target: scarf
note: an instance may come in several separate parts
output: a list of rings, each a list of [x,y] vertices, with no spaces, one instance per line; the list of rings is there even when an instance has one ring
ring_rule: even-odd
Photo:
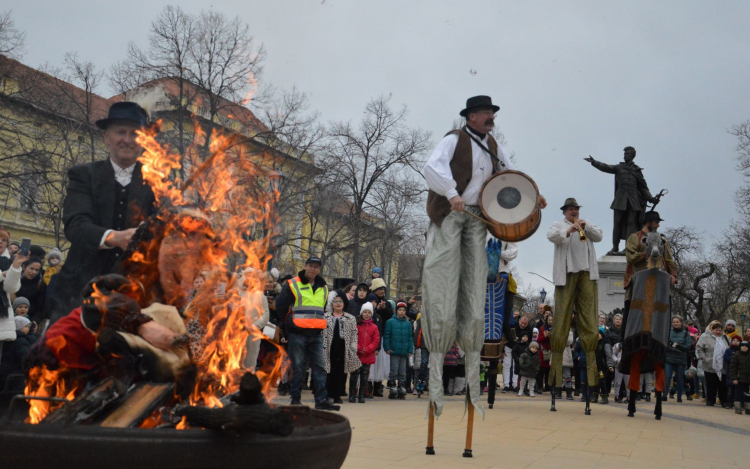
[[[712,364],[715,371],[721,380],[724,363],[724,352],[728,349],[728,345],[725,339],[726,336],[723,335],[718,337],[714,336],[716,341],[714,349]]]

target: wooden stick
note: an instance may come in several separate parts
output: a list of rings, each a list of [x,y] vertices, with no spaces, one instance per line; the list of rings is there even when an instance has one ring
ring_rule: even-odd
[[[469,393],[467,393],[467,399],[469,407],[468,412],[467,433],[465,450],[462,457],[468,458],[472,458],[472,440],[473,434],[474,412],[474,406],[469,397]]]
[[[463,213],[489,226],[493,226],[493,223],[470,212],[464,209]]]
[[[435,453],[433,444],[434,432],[434,406],[432,402],[430,402],[430,408],[428,422],[428,440],[426,450],[426,455],[434,455]]]

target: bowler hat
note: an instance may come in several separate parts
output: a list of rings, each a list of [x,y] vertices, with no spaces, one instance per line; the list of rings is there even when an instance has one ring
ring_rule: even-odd
[[[105,119],[96,120],[96,124],[98,128],[105,129],[114,121],[119,120],[130,121],[135,123],[140,127],[151,126],[150,118],[147,112],[141,106],[134,102],[122,101],[114,104],[109,108],[108,117]]]
[[[645,215],[644,222],[649,223],[647,222],[656,221],[663,221],[665,220],[661,219],[659,213],[655,211],[647,211]]]
[[[564,204],[560,209],[564,211],[565,210],[569,207],[575,207],[579,208],[582,207],[577,202],[575,198],[567,198],[564,203]]]
[[[475,96],[468,99],[466,103],[466,108],[459,112],[462,117],[467,117],[468,113],[472,110],[476,108],[485,107],[492,108],[493,112],[496,112],[500,110],[499,106],[493,104],[491,97],[487,96]]]

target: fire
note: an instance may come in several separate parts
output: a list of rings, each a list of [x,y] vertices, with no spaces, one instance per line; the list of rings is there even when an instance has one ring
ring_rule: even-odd
[[[265,272],[270,257],[268,253],[275,222],[274,206],[279,194],[269,188],[268,175],[250,158],[240,144],[240,137],[212,133],[210,144],[202,159],[197,156],[204,150],[206,135],[200,130],[189,154],[184,158],[156,140],[156,130],[144,130],[136,141],[145,149],[140,159],[144,179],[151,187],[157,199],[158,214],[140,227],[136,237],[140,243],[137,251],[123,264],[129,278],[142,288],[142,294],[162,297],[161,301],[181,309],[190,302],[204,306],[191,314],[206,314],[207,320],[202,356],[192,358],[197,368],[197,378],[189,400],[191,404],[215,407],[222,406],[221,398],[238,390],[241,377],[249,370],[244,364],[248,339],[262,340],[262,332],[252,325],[262,312],[264,281],[260,275],[240,275],[234,272],[252,271]],[[74,397],[76,389],[67,389],[63,371],[37,367],[30,372],[26,395]],[[257,373],[267,399],[271,400],[283,371],[283,349],[278,347],[274,360],[267,360]],[[33,400],[28,422],[36,424],[57,406],[53,403]],[[205,272],[209,273],[203,290],[190,297],[194,279]],[[183,161],[186,169],[184,180],[177,176],[183,168]],[[186,428],[184,420],[178,427]],[[98,307],[98,295],[94,295]]]
[[[68,389],[69,386],[65,377],[65,369],[49,370],[45,365],[32,368],[29,373],[29,378],[23,394],[28,396],[43,397],[63,397],[69,401],[74,398],[77,390],[77,386],[72,386],[72,389]],[[27,423],[36,424],[42,421],[49,413],[63,404],[44,400],[33,399],[29,401],[30,406],[29,415],[26,421]]]
[[[204,350],[201,357],[195,357],[198,371],[195,387],[190,398],[190,403],[214,407],[222,406],[220,398],[237,391],[241,377],[248,370],[244,365],[248,339],[262,340],[262,333],[251,325],[262,312],[262,301],[263,279],[256,275],[229,275],[227,267],[233,265],[235,273],[250,270],[261,272],[267,268],[269,239],[273,232],[274,215],[272,208],[279,193],[269,190],[266,175],[256,163],[252,162],[242,147],[237,136],[228,136],[213,132],[207,154],[203,160],[197,158],[198,151],[193,151],[185,164],[190,170],[184,181],[174,177],[182,167],[181,156],[157,142],[153,131],[147,131],[139,135],[138,141],[145,150],[141,158],[144,178],[153,189],[160,207],[174,209],[179,215],[160,215],[164,236],[160,241],[159,270],[170,264],[163,261],[169,250],[163,246],[177,246],[176,252],[180,257],[179,267],[166,276],[162,270],[161,278],[168,278],[174,288],[175,296],[183,295],[199,272],[210,271],[207,287],[192,300],[211,306],[205,312],[210,316],[203,341]],[[282,372],[281,350],[275,363],[265,365],[257,373],[266,396],[270,399]],[[193,149],[201,148],[205,142],[205,134],[199,132]],[[136,263],[153,263],[154,259],[147,256],[130,259]],[[214,294],[221,288],[226,292],[222,295]],[[147,265],[149,271],[153,271],[153,265]]]

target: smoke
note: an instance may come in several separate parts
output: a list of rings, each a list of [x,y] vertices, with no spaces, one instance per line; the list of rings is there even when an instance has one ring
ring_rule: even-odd
[[[125,100],[135,102],[139,105],[151,116],[153,112],[164,110],[166,110],[165,102],[166,104],[168,101],[167,96],[161,85],[150,88],[144,90],[143,88],[132,91],[126,93]]]

